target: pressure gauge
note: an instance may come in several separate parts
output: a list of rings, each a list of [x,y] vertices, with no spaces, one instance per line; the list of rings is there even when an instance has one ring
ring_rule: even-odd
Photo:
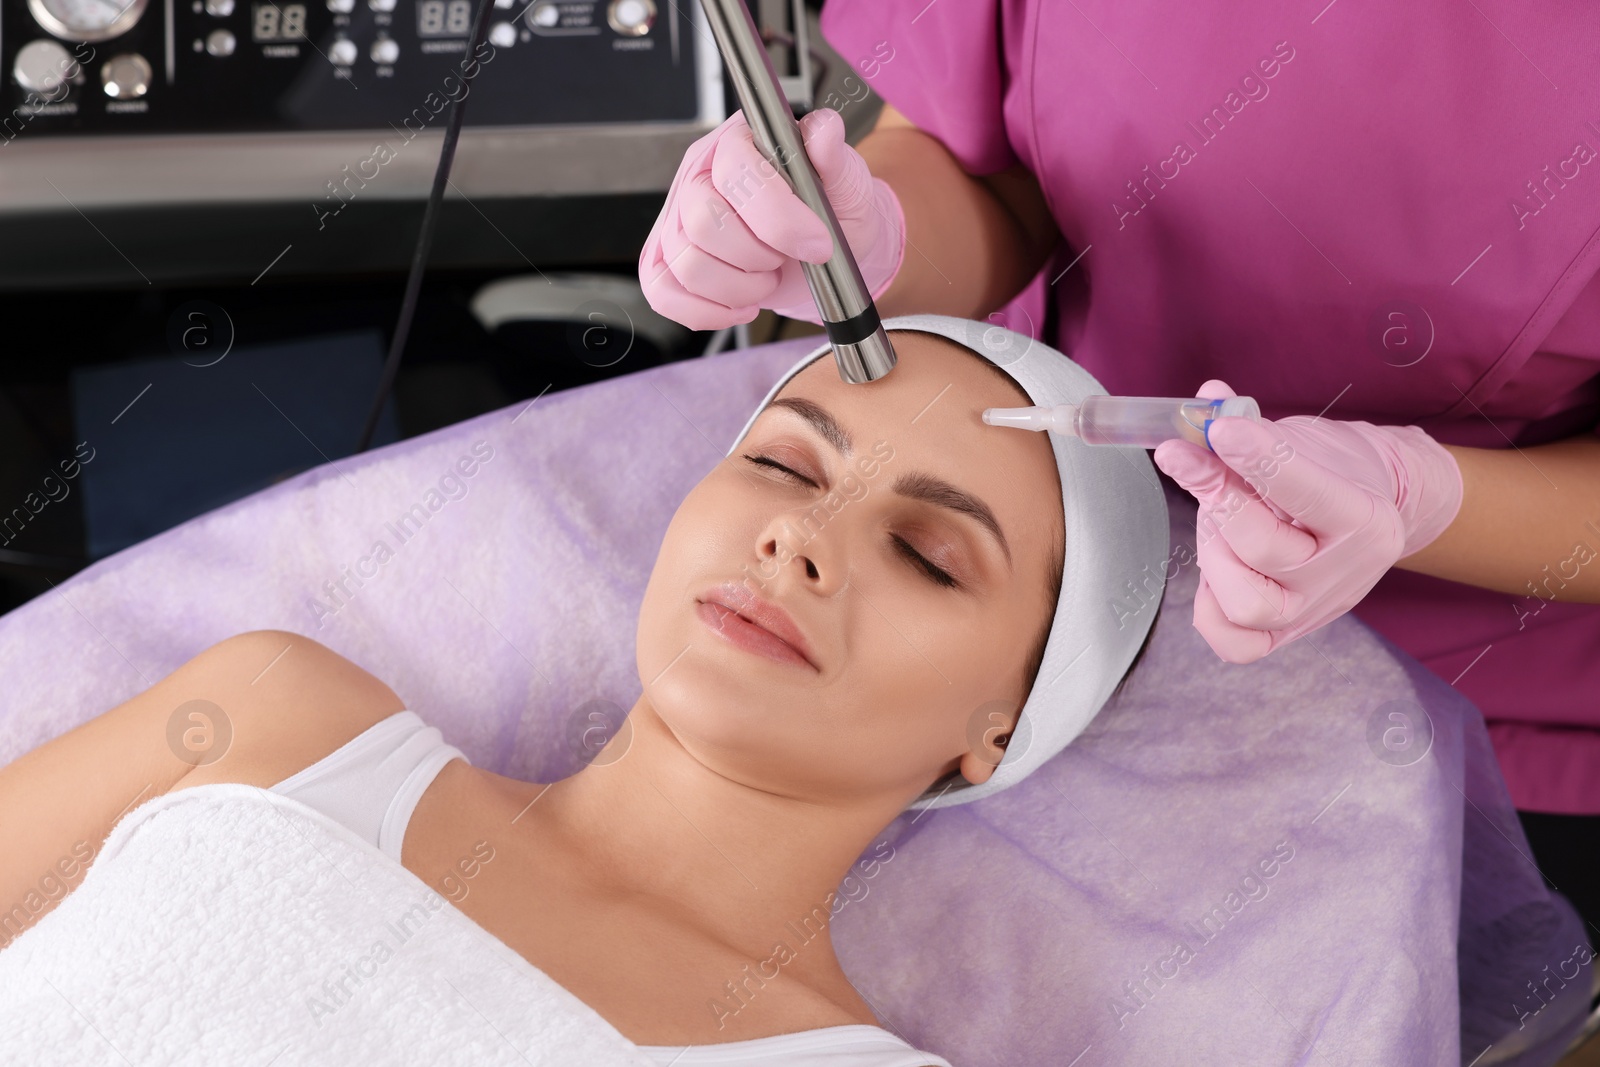
[[[135,25],[146,8],[147,0],[28,0],[29,9],[40,26],[53,35],[66,40],[82,42],[103,41],[123,34]]]

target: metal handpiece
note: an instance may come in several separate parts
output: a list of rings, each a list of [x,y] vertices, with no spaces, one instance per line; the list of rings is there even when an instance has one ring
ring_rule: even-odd
[[[845,382],[862,383],[884,377],[896,364],[896,356],[881,323],[872,299],[819,178],[804,149],[800,132],[745,0],[701,0],[704,9],[759,152],[774,166],[801,200],[824,221],[832,239],[833,253],[823,264],[801,263]]]

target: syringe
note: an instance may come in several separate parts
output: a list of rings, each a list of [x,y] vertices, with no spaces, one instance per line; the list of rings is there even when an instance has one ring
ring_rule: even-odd
[[[1167,439],[1183,439],[1209,449],[1207,434],[1213,419],[1235,415],[1259,421],[1260,409],[1254,398],[1237,396],[1222,399],[1131,397],[1094,395],[1084,398],[1083,403],[1021,408],[988,408],[983,413],[984,423],[1030,430],[1050,430],[1082,439],[1086,444],[1154,448]]]

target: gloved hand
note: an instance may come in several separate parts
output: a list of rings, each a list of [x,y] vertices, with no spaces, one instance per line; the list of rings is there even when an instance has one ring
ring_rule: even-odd
[[[1231,416],[1213,421],[1208,436],[1214,453],[1186,441],[1164,441],[1153,453],[1156,464],[1198,500],[1197,545],[1201,575],[1194,605],[1194,626],[1223,661],[1249,663],[1337,618],[1358,603],[1396,561],[1425,547],[1449,526],[1459,510],[1464,489],[1458,465],[1450,453],[1420,428],[1296,416],[1259,422]],[[1235,395],[1225,383],[1212,379],[1196,395],[1210,399]]]
[[[663,208],[640,254],[639,276],[647,301],[657,312],[692,329],[711,330],[751,321],[762,307],[814,323],[821,321],[799,261],[825,263],[833,249],[826,226],[795,194],[779,172],[762,157],[740,111],[691,146],[677,172]],[[864,159],[845,142],[843,120],[835,110],[820,107],[800,121],[801,137],[874,300],[888,288],[902,261],[905,244],[903,212],[889,184],[872,176]]]

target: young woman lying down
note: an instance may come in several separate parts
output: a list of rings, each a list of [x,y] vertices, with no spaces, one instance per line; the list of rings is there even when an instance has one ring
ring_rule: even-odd
[[[1119,613],[1127,582],[1165,573],[1166,508],[1144,456],[982,423],[984,407],[1069,401],[1099,389],[1087,374],[1051,348],[958,320],[929,316],[892,322],[899,365],[887,378],[861,386],[842,383],[828,348],[811,354],[776,384],[730,452],[684,499],[666,532],[638,614],[635,657],[642,690],[621,733],[577,774],[548,784],[508,778],[473,766],[379,678],[309,638],[273,629],[243,633],[206,649],[146,691],[0,769],[0,903],[21,900],[74,842],[102,843],[114,824],[158,796],[220,783],[241,783],[300,800],[357,832],[426,884],[492,840],[492,861],[477,853],[471,890],[453,907],[593,1009],[654,1062],[684,1066],[713,1062],[917,1067],[947,1062],[889,1032],[840,967],[827,931],[763,972],[759,995],[732,1001],[726,984],[770,960],[795,916],[815,912],[889,823],[905,809],[967,803],[1015,783],[1075,737],[1131,668],[1156,612]],[[234,734],[223,757],[195,765],[167,737],[174,709],[195,700],[223,709]],[[0,918],[0,946],[29,934]],[[30,916],[29,930],[68,914]]]

